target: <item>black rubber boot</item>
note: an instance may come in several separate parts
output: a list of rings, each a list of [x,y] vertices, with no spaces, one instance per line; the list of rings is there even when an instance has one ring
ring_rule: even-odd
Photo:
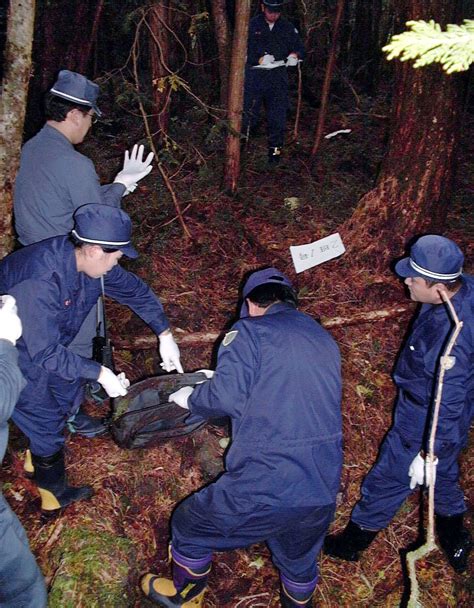
[[[164,608],[174,608],[178,607],[189,608],[202,608],[204,595],[207,588],[207,580],[211,567],[211,562],[209,558],[199,559],[188,558],[171,549],[173,564],[173,579],[161,578],[151,573],[145,575],[141,580],[141,589],[148,598]]]
[[[65,472],[64,451],[61,450],[51,456],[47,457],[42,457],[32,454],[32,461],[34,468],[34,479],[37,485],[41,498],[41,508],[44,513],[49,514],[55,514],[62,508],[67,506],[73,502],[90,498],[94,494],[91,486],[75,487],[68,486]]]
[[[436,514],[436,527],[439,543],[453,569],[459,574],[467,570],[469,555],[472,548],[472,540],[469,531],[463,526],[463,514],[448,516],[443,516]]]
[[[359,553],[368,547],[378,533],[378,531],[367,530],[363,529],[350,520],[342,533],[335,535],[328,535],[325,540],[323,549],[325,554],[330,556],[348,561],[359,561]]]
[[[103,418],[94,417],[87,414],[80,408],[75,415],[68,419],[67,426],[70,433],[74,433],[86,437],[91,438],[103,435],[108,432],[108,426]]]

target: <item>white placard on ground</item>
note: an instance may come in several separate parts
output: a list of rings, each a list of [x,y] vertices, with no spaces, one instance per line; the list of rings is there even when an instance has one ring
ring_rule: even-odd
[[[341,255],[346,251],[339,233],[336,233],[329,236],[309,244],[294,246],[290,246],[290,251],[296,272],[299,273]]]

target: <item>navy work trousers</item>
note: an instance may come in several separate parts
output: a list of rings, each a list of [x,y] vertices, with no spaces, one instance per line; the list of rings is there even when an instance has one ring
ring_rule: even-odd
[[[247,135],[247,130],[255,128],[258,122],[262,104],[265,106],[267,121],[268,147],[283,147],[289,102],[288,91],[288,79],[285,66],[271,70],[247,68],[244,91],[244,100],[242,134]]]
[[[244,547],[261,542],[266,542],[272,554],[273,561],[278,570],[289,579],[296,582],[306,582],[317,578],[319,572],[317,560],[323,541],[334,515],[335,504],[314,507],[280,508],[268,505],[255,505],[250,512],[236,513],[234,506],[221,504],[215,509],[206,502],[200,502],[198,492],[184,500],[175,510],[172,517],[172,545],[181,554],[194,559],[207,558],[215,551],[225,551]]]
[[[0,607],[5,608],[46,608],[47,602],[47,594],[44,579],[31,552],[25,532],[18,519],[12,511],[0,491]]]
[[[353,510],[351,517],[352,521],[362,528],[372,530],[379,530],[388,526],[391,520],[405,500],[414,490],[409,489],[410,479],[408,472],[411,463],[421,448],[421,443],[403,437],[394,427],[387,435],[381,446],[379,456],[374,466],[365,478],[361,488],[362,497]],[[466,509],[463,492],[459,484],[459,471],[458,458],[461,447],[453,444],[453,448],[447,455],[440,458],[436,473],[435,498],[435,510],[438,515],[454,515],[464,513]]]

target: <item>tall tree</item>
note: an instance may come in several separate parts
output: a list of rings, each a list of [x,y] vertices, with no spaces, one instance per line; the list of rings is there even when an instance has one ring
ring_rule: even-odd
[[[242,115],[244,92],[245,66],[247,51],[248,32],[250,16],[251,0],[240,0],[236,3],[235,16],[235,26],[233,39],[228,102],[228,111],[229,133],[227,138],[225,172],[225,186],[231,192],[235,192],[240,171],[240,133],[242,121]]]
[[[166,134],[168,129],[169,115],[169,108],[171,87],[168,78],[171,72],[169,68],[169,7],[168,0],[163,0],[150,8],[149,21],[151,40],[150,46],[151,68],[151,74],[153,89],[153,96],[155,121],[155,125],[161,136]]]
[[[35,6],[35,0],[10,0],[8,16],[7,37],[5,52],[5,70],[2,85],[2,93],[0,107],[0,180],[2,184],[0,198],[0,258],[5,256],[11,250],[13,242],[12,219],[12,203],[13,185],[18,168],[21,148],[31,65],[31,56],[34,26]]]
[[[348,250],[362,262],[368,262],[383,270],[390,258],[401,253],[408,238],[420,232],[441,230],[445,221],[453,183],[457,145],[459,137],[463,105],[463,81],[461,76],[453,75],[447,76],[438,65],[415,69],[406,62],[397,64],[390,134],[387,150],[374,188],[363,196],[349,221],[341,228]],[[443,0],[400,0],[397,4],[399,24],[411,19],[433,19],[444,25],[458,21],[458,9],[460,2],[447,3]]]
[[[211,4],[216,38],[218,50],[219,74],[220,78],[220,92],[221,106],[226,107],[228,96],[229,69],[230,57],[230,38],[229,27],[226,10],[226,0],[212,0]]]

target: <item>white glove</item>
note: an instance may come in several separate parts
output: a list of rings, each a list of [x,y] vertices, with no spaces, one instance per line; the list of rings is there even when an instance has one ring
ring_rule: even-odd
[[[169,395],[168,402],[175,403],[182,408],[189,409],[188,400],[190,396],[194,390],[194,387],[186,386],[173,393]]]
[[[127,389],[130,383],[123,372],[121,374],[115,375],[113,371],[105,366],[101,366],[101,370],[97,380],[108,394],[108,396],[113,398],[127,395]]]
[[[214,370],[205,369],[201,369],[196,372],[197,373],[203,373],[206,377],[208,379],[212,379],[214,375]]]
[[[215,372],[212,370],[206,369],[202,369],[200,370],[199,370],[195,373],[201,373],[205,375],[206,379],[212,379],[213,376]],[[196,382],[196,385],[204,383],[207,380],[201,380],[203,381]]]
[[[10,295],[0,296],[0,339],[4,339],[10,341],[14,346],[22,333],[22,324],[17,312],[16,301],[14,297]]]
[[[117,375],[117,378],[124,389],[128,389],[130,385],[130,382],[123,371]]]
[[[288,67],[292,67],[297,66],[299,61],[297,56],[293,54],[289,54],[286,61],[286,66]]]
[[[172,333],[160,334],[159,339],[160,343],[159,347],[159,351],[162,362],[160,365],[165,371],[169,372],[176,369],[180,373],[185,373],[180,362],[180,353],[179,348],[174,339]]]
[[[268,65],[274,62],[275,61],[275,57],[274,56],[269,54],[264,54],[259,60],[259,64],[262,65]]]
[[[130,154],[128,150],[125,153],[125,157],[122,170],[116,175],[114,183],[121,183],[126,186],[126,193],[131,192],[136,188],[137,182],[150,173],[152,169],[151,163],[154,156],[153,152],[149,153],[145,161],[143,160],[144,146],[135,144]]]
[[[433,479],[431,479],[431,469],[429,466],[429,456],[427,456],[426,461],[419,452],[412,462],[409,468],[408,474],[411,478],[410,483],[410,489],[413,490],[418,485],[422,485],[425,483],[426,487],[430,487],[431,484],[435,482],[436,474],[436,467],[438,463],[438,458],[435,458],[433,465]],[[426,476],[425,473],[425,466],[426,468]]]

